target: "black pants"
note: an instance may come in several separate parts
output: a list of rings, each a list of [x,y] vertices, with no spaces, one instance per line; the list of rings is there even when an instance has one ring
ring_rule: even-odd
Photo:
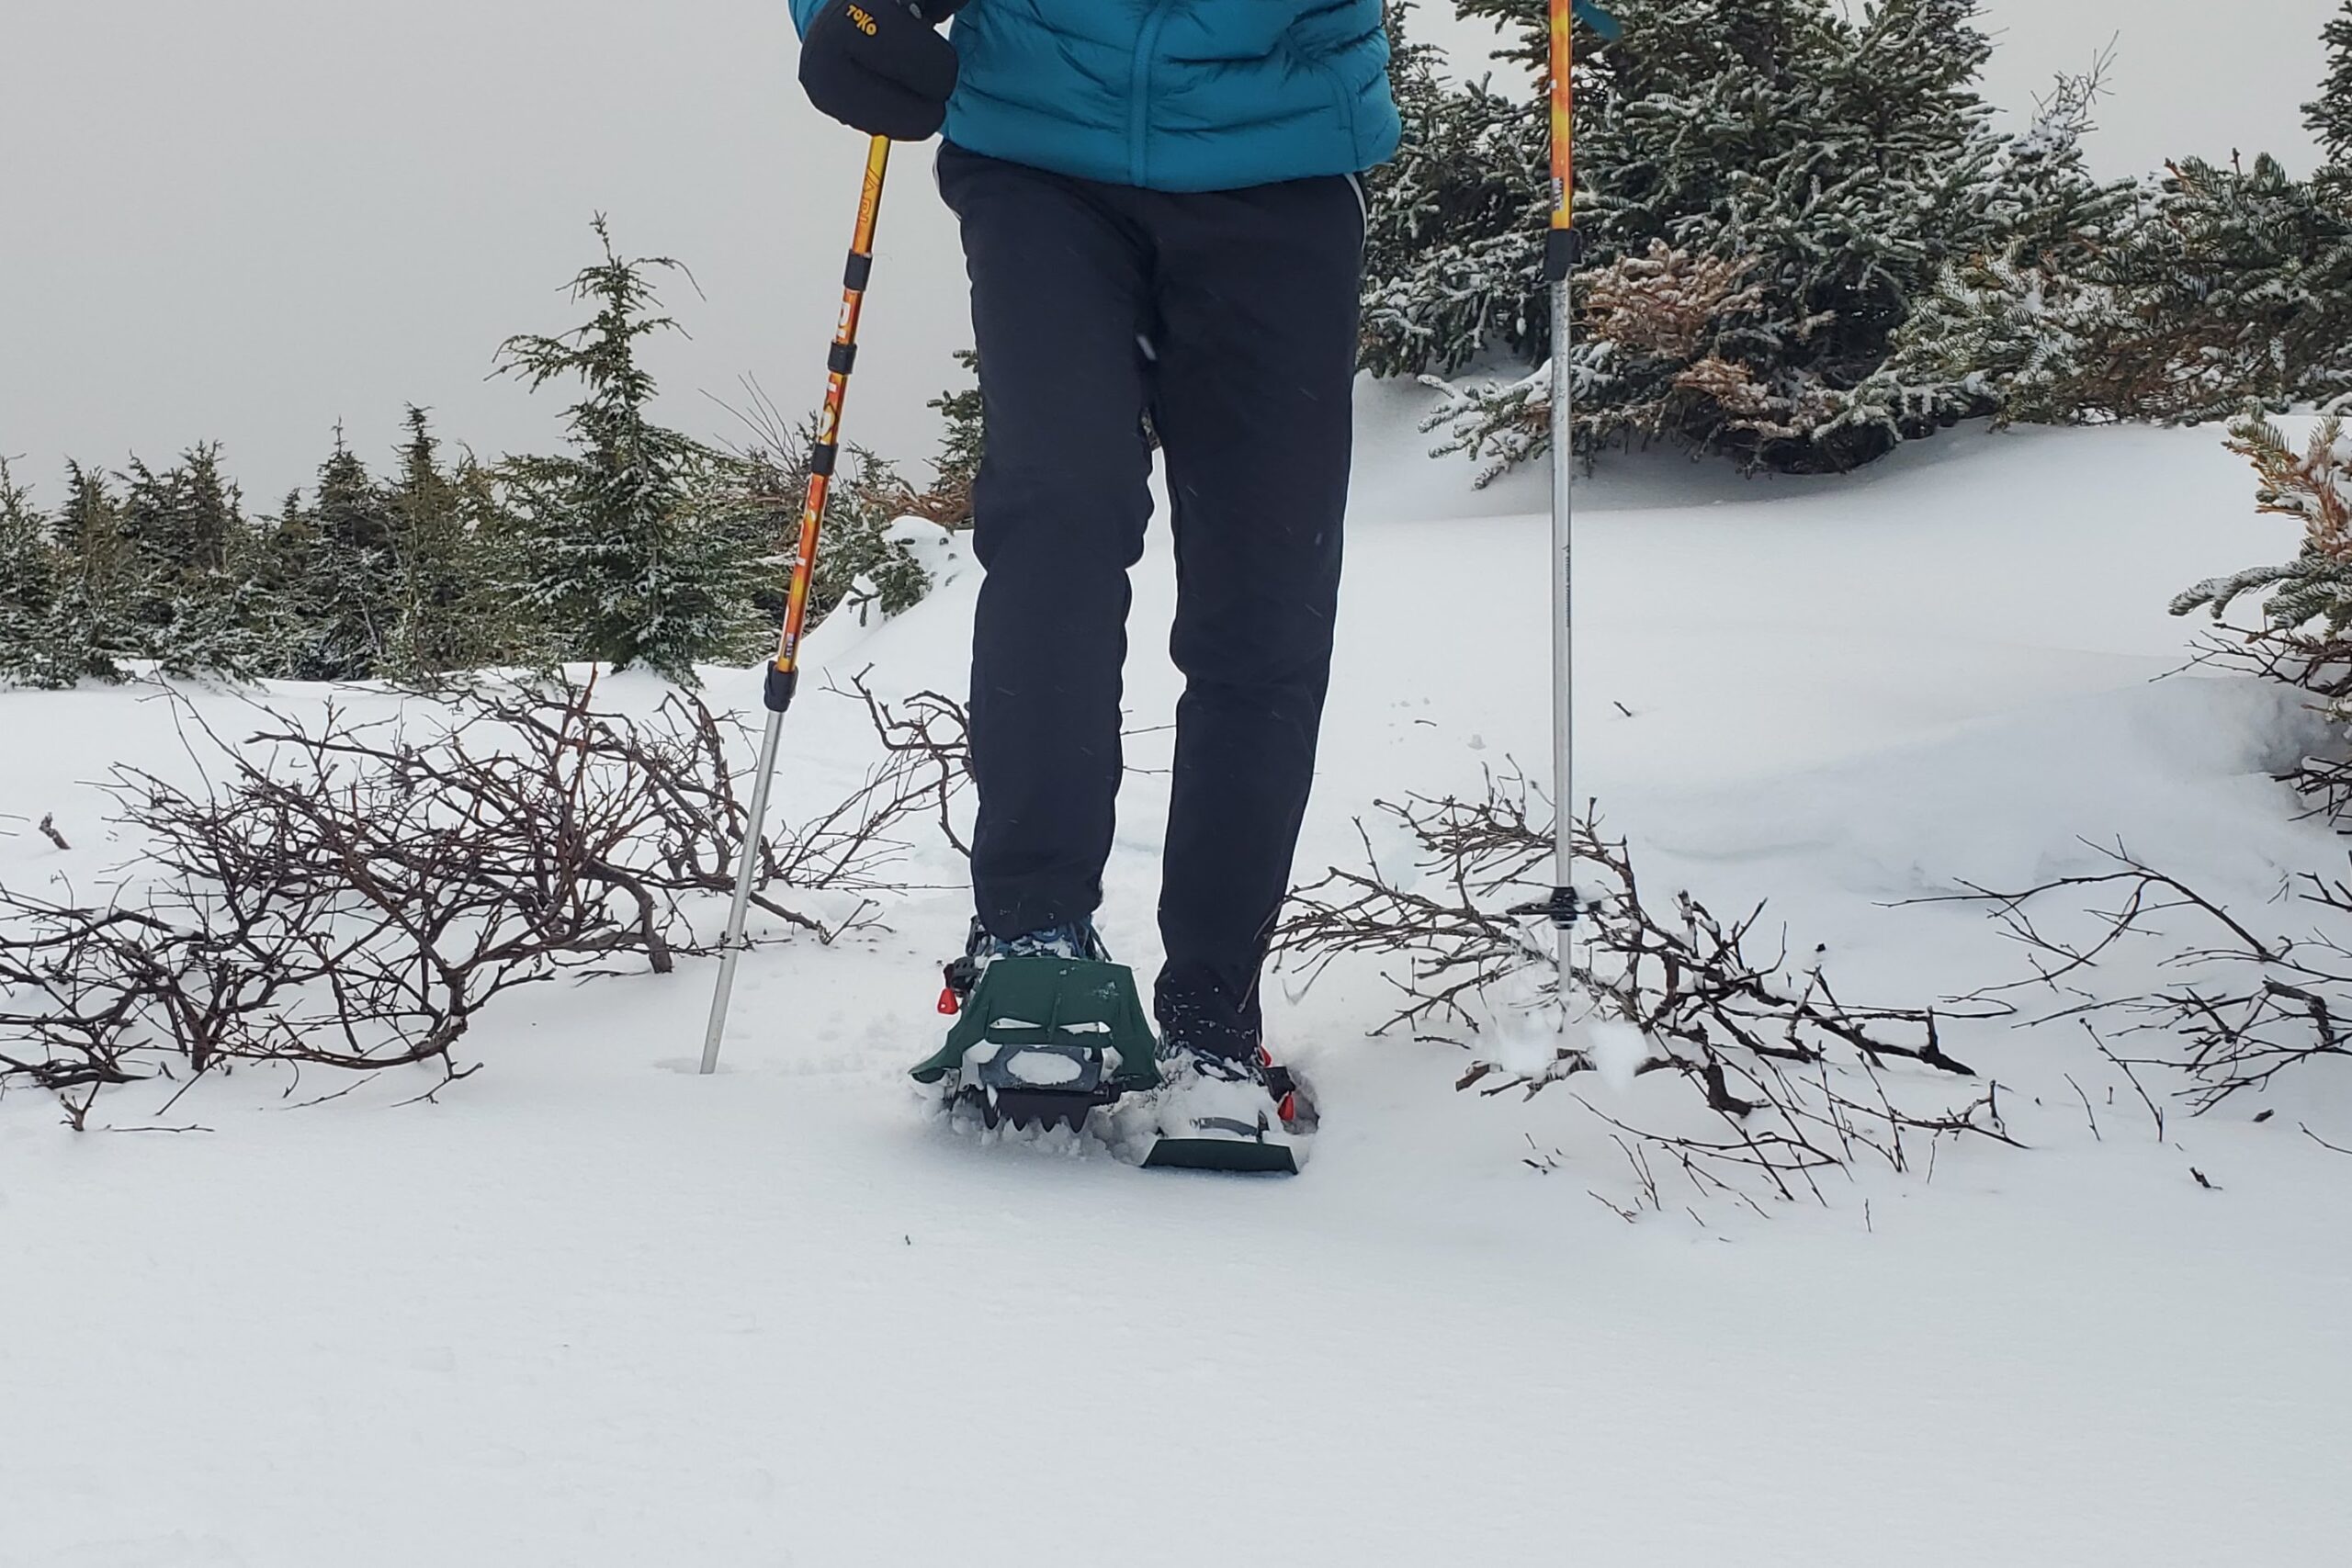
[[[1161,442],[1171,503],[1180,592],[1171,654],[1183,675],[1159,915],[1166,954],[1155,1010],[1174,1042],[1233,1055],[1255,1048],[1260,1032],[1257,981],[1284,892],[1312,777],[1330,660],[1348,480],[1363,229],[1357,188],[1339,176],[1201,195],[1154,192],[1059,176],[947,146],[940,156],[941,188],[963,224],[985,407],[986,454],[976,489],[977,552],[986,572],[978,609],[971,697],[973,762],[980,800],[973,866],[979,919],[1004,938],[1086,918],[1099,906],[1123,765],[1119,731],[1129,583],[1150,512],[1146,414]]]

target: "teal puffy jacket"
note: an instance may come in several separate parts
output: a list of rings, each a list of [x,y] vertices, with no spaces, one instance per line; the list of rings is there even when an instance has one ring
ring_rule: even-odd
[[[979,153],[1085,178],[1168,191],[1230,189],[1303,177],[1357,173],[1389,159],[1397,146],[1400,125],[1386,77],[1389,54],[1380,0],[970,0],[953,25],[963,73],[945,127],[948,140]],[[790,0],[803,28],[829,0]]]

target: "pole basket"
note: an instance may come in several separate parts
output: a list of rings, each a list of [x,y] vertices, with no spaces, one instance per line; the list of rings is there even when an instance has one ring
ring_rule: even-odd
[[[1560,887],[1555,889],[1547,899],[1513,908],[1509,912],[1513,918],[1545,920],[1555,929],[1565,931],[1572,929],[1579,923],[1586,910],[1574,887]]]

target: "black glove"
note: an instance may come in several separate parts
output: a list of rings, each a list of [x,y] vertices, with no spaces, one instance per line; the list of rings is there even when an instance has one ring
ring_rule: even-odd
[[[833,0],[807,29],[798,76],[809,99],[819,110],[867,134],[910,141],[925,141],[939,132],[959,76],[956,48],[936,29],[965,0]]]

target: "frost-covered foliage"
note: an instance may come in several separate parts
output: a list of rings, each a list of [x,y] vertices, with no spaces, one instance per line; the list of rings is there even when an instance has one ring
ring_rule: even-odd
[[[2273,157],[2223,164],[2182,157],[2162,179],[2130,187],[2091,181],[2075,151],[2100,87],[2097,70],[2043,106],[2049,149],[2038,178],[2020,186],[2029,202],[1984,251],[1953,264],[1900,336],[1892,369],[1911,384],[1947,382],[1966,410],[2010,421],[2072,423],[2125,420],[2197,422],[2234,418],[2250,403],[2274,412],[2352,392],[2352,169],[2337,167],[2299,182]],[[2331,27],[2335,73],[2311,114],[2314,131],[2329,141],[2332,107],[2352,130],[2352,12]]]
[[[2113,310],[2113,294],[2086,276],[2142,219],[2146,199],[2139,181],[2101,181],[2089,174],[2084,152],[2110,60],[2104,55],[2087,73],[2062,77],[2028,130],[2006,146],[1980,248],[1948,265],[1898,333],[1889,366],[1857,392],[1858,399],[1882,400],[1899,417],[1950,419],[1990,415],[2004,421],[2060,421],[2074,417],[2092,325]]]
[[[1643,434],[1792,471],[1851,468],[1956,414],[1955,408],[1883,381],[1894,336],[1950,260],[1980,250],[2000,222],[2016,162],[1973,88],[1990,49],[1969,0],[1879,0],[1852,16],[1826,0],[1623,0],[1623,39],[1587,49],[1579,71],[1579,224],[1597,269],[1678,254],[1679,265],[1621,282],[1674,291],[1699,262],[1740,267],[1742,302],[1711,322],[1705,354],[1673,369],[1662,423],[1658,378],[1639,372],[1642,346],[1608,338],[1610,321],[1583,308],[1577,363],[1580,446]],[[1383,184],[1367,322],[1367,364],[1376,370],[1453,370],[1492,355],[1538,364],[1550,351],[1539,254],[1547,168],[1540,83],[1445,85],[1429,56],[1407,50],[1399,77],[1409,120],[1406,152]],[[1464,13],[1519,26],[1532,62],[1546,19],[1541,0],[1463,0]],[[1497,407],[1497,413],[1525,423],[1540,396]],[[1652,313],[1619,303],[1609,317],[1641,321]]]
[[[2163,183],[2151,217],[2088,270],[2109,302],[2079,333],[2088,346],[2080,400],[2123,417],[2193,421],[2230,418],[2253,400],[2272,411],[2352,392],[2352,189],[2291,178],[2277,160],[2263,155],[2247,167],[2182,159]]]
[[[2339,417],[2323,421],[2300,450],[2273,423],[2251,416],[2234,428],[2230,448],[2247,457],[2257,472],[2259,511],[2294,519],[2304,528],[2303,547],[2290,562],[2255,568],[2202,583],[2180,595],[2172,608],[2177,615],[2206,609],[2218,620],[2242,597],[2261,595],[2264,634],[2291,643],[2299,653],[2339,665],[2345,661],[2346,632],[2352,630],[2352,434]]]
[[[1810,411],[1783,407],[1747,364],[1724,353],[1736,324],[1761,307],[1763,290],[1751,280],[1755,261],[1695,256],[1657,241],[1645,255],[1624,255],[1589,276],[1582,300],[1589,335],[1577,344],[1572,360],[1580,434],[1593,442],[1645,442],[1713,424],[1757,440],[1793,433]],[[1466,451],[1485,463],[1476,482],[1481,487],[1548,445],[1551,388],[1549,364],[1513,383],[1488,384],[1474,379],[1453,386],[1426,428],[1450,423],[1453,434],[1437,455]]]
[[[1956,267],[1908,334],[1897,361],[1964,376],[1985,411],[2007,420],[2064,423],[2134,420],[2192,423],[2233,418],[2251,403],[2274,412],[2352,392],[2352,187],[2328,180],[2295,181],[2277,160],[2263,155],[2245,166],[2185,159],[2080,258],[2029,263],[2001,253]]]
[[[1407,36],[1411,0],[1389,0],[1393,80],[1405,130],[1397,157],[1372,175],[1371,224],[1367,237],[1363,365],[1378,375],[1453,374],[1491,355],[1533,363],[1547,352],[1549,327],[1542,268],[1549,186],[1548,121],[1537,98],[1515,81],[1499,90],[1487,79],[1455,85],[1444,80],[1440,52]]]
[[[2267,156],[2243,165],[2183,157],[2159,180],[2097,179],[2083,157],[2108,62],[2060,83],[2022,135],[1997,136],[1973,88],[1990,51],[1971,0],[1889,0],[1847,8],[1821,0],[1622,0],[1625,37],[1579,54],[1579,225],[1589,246],[1572,365],[1579,448],[1656,438],[1782,470],[1850,467],[1963,418],[2054,422],[2228,420],[2252,403],[2275,411],[2352,394],[2352,8],[2329,27],[2330,74],[2310,121],[2339,164],[2301,182]],[[1539,254],[1549,167],[1540,87],[1545,9],[1539,0],[1456,0],[1463,14],[1520,28],[1523,83],[1447,84],[1429,51],[1400,51],[1407,150],[1385,182],[1372,251],[1364,363],[1382,374],[1481,372],[1455,384],[1435,420],[1490,476],[1548,447],[1548,325]],[[1693,357],[1678,358],[1621,331],[1682,312],[1702,263],[1739,271]],[[1627,308],[1625,289],[1657,291],[1654,305]]]
[[[2003,146],[1972,85],[1991,52],[1970,0],[1881,0],[1851,17],[1819,0],[1649,0],[1645,28],[1661,35],[1649,57],[1622,44],[1606,52],[1612,80],[1579,143],[1591,170],[1588,221],[1604,250],[1621,254],[1657,237],[1700,254],[1751,259],[1758,306],[1728,324],[1717,352],[1747,374],[1726,384],[1760,389],[1762,411],[1698,400],[1684,428],[1695,443],[1781,469],[1849,468],[1933,426],[1890,416],[1887,398],[1857,401],[1847,395],[1879,371],[1915,300],[1950,258],[1975,247],[1988,225]],[[1639,12],[1628,17],[1628,45],[1645,25]]]

